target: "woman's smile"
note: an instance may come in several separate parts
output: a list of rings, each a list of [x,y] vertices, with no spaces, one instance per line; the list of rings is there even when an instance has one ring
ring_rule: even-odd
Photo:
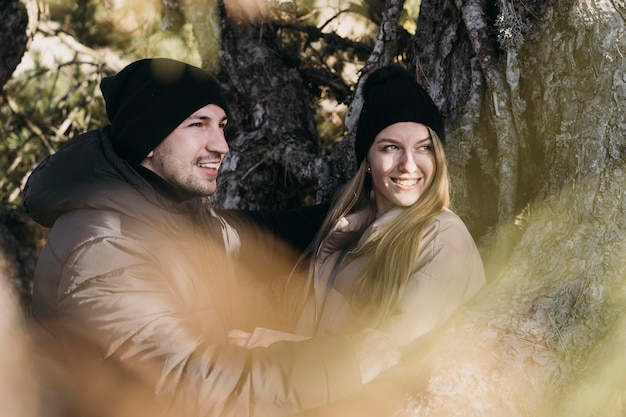
[[[407,207],[413,205],[430,185],[433,179],[435,171],[435,163],[432,140],[428,129],[425,125],[414,122],[399,122],[391,125],[382,130],[375,138],[367,155],[367,160],[378,211],[385,211],[395,206]]]

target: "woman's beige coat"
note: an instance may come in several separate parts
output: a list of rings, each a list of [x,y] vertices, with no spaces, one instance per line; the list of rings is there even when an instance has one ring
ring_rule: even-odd
[[[474,241],[462,220],[453,212],[446,210],[439,215],[425,231],[418,251],[415,255],[414,269],[409,282],[391,315],[378,327],[392,334],[400,346],[409,344],[444,323],[456,309],[475,295],[485,284],[485,276],[482,261]],[[360,247],[371,238],[374,231],[387,224],[400,214],[402,208],[396,208],[387,212],[368,226],[366,221],[373,216],[365,210],[338,220],[333,229],[319,248],[315,269],[312,295],[309,299],[297,325],[297,332],[308,336],[340,333],[372,325],[365,320],[363,313],[349,301],[351,289],[364,263],[364,259],[347,256],[341,265],[337,267],[343,249],[352,242],[358,242],[356,247]],[[338,270],[331,288],[326,288],[335,266]]]

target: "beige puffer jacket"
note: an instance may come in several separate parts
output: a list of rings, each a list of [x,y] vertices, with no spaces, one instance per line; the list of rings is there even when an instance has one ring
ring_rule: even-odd
[[[106,128],[79,136],[42,163],[31,175],[24,196],[25,207],[37,222],[52,228],[35,270],[32,306],[33,340],[40,355],[66,369],[71,369],[79,386],[71,395],[93,396],[113,408],[120,406],[120,398],[112,397],[115,387],[106,387],[105,377],[113,368],[124,375],[119,391],[133,380],[154,394],[161,409],[180,415],[199,417],[289,415],[345,397],[361,388],[359,364],[347,340],[341,337],[295,343],[278,343],[270,347],[249,350],[227,344],[227,330],[236,327],[231,314],[238,307],[237,292],[226,249],[236,249],[236,235],[220,217],[212,217],[203,198],[176,203],[162,197],[134,170],[114,153]],[[95,362],[87,359],[89,348],[96,352]],[[101,408],[98,415],[107,415]]]
[[[482,261],[474,241],[462,220],[453,212],[446,210],[440,214],[426,230],[415,258],[415,267],[411,278],[399,300],[393,313],[378,327],[393,335],[400,346],[411,343],[444,323],[456,309],[475,295],[485,284],[485,276]],[[373,232],[394,219],[403,208],[394,208],[377,219],[370,226],[365,222],[373,216],[365,210],[338,220],[333,230],[320,247],[316,261],[312,295],[308,301],[298,323],[297,332],[306,335],[334,334],[352,330],[355,325],[368,326],[362,320],[362,312],[353,306],[348,300],[352,285],[363,265],[364,259],[348,257],[341,265],[337,265],[343,250],[349,242],[356,241],[359,248],[372,237]],[[329,289],[328,282],[336,266],[338,271]]]

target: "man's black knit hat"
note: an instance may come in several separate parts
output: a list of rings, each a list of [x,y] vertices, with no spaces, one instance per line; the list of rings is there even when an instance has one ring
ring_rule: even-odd
[[[112,126],[111,131],[116,152],[123,158],[132,163],[139,163],[178,126],[195,111],[208,104],[215,104],[223,108],[228,113],[227,104],[216,81],[205,71],[197,67],[167,58],[155,58],[138,60],[128,65],[117,74],[103,79],[100,87],[106,103],[106,112]]]
[[[388,126],[398,122],[416,122],[426,125],[436,132],[441,141],[445,143],[445,135],[442,118],[437,108],[429,95],[417,82],[415,76],[400,66],[392,65],[377,69],[368,76],[364,83],[362,92],[364,100],[357,127],[355,142],[355,149],[358,166],[364,160],[377,134]]]

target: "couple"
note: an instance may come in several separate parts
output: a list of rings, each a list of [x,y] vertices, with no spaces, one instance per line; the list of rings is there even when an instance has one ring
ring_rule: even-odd
[[[24,192],[24,205],[37,222],[52,229],[35,271],[32,309],[34,345],[45,382],[51,380],[60,415],[69,404],[70,412],[105,415],[102,408],[127,406],[129,410],[111,409],[111,414],[136,413],[137,399],[155,397],[158,410],[164,404],[171,415],[208,416],[291,415],[344,399],[399,362],[400,348],[435,328],[484,284],[484,274],[476,246],[461,220],[448,210],[449,197],[441,118],[431,99],[409,73],[394,66],[371,73],[364,87],[364,99],[355,145],[359,169],[332,206],[311,247],[307,294],[302,298],[294,337],[261,328],[260,348],[234,346],[232,335],[240,337],[238,344],[252,347],[255,342],[248,333],[232,333],[237,305],[236,277],[230,261],[247,243],[242,232],[211,208],[206,197],[214,193],[220,162],[229,149],[223,133],[229,110],[216,81],[199,68],[163,58],[136,61],[100,84],[111,124],[73,139],[33,171]],[[128,396],[129,401],[106,401],[107,395]],[[285,214],[280,220],[302,219]],[[113,386],[105,386],[112,373]],[[140,393],[132,397],[130,386]]]

